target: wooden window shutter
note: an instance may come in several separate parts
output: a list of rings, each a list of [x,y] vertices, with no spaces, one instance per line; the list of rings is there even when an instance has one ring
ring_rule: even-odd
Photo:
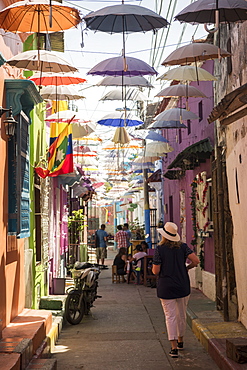
[[[18,120],[16,136],[10,140],[8,149],[9,161],[9,215],[8,230],[9,234],[16,234],[17,239],[18,238],[30,237],[30,195],[29,186],[30,182],[29,175],[30,171],[29,170],[29,121],[26,115],[22,112],[18,115],[17,122]]]

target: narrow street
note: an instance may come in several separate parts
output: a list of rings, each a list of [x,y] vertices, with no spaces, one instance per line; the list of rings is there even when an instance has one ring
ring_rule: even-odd
[[[171,369],[208,369],[213,370],[218,368],[211,358],[206,352],[188,326],[185,339],[185,349],[181,351],[178,359],[171,359],[168,354],[170,347],[166,332],[164,318],[160,303],[156,296],[156,290],[148,287],[124,283],[112,284],[111,277],[111,267],[115,252],[108,251],[108,258],[106,262],[109,266],[109,270],[102,270],[99,281],[99,293],[103,297],[95,302],[91,315],[84,317],[81,323],[75,326],[67,324],[62,331],[54,351],[53,355],[57,360],[57,370],[75,369],[94,370],[102,369],[111,370],[123,369],[128,370],[137,369],[148,370]]]

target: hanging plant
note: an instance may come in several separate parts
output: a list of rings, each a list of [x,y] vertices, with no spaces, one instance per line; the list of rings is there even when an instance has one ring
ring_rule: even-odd
[[[197,182],[196,177],[191,184],[192,189],[190,199],[191,197],[191,203],[190,201],[191,209],[191,213],[192,225],[193,233],[194,233],[192,237],[191,244],[194,248],[194,251],[197,244],[197,227],[196,212],[196,208],[197,190]]]

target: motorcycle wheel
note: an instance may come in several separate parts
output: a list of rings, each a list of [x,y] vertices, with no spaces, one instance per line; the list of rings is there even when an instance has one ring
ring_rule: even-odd
[[[80,323],[84,315],[85,311],[84,304],[84,300],[82,300],[82,304],[80,305],[79,306],[80,298],[80,294],[78,293],[72,292],[74,293],[69,294],[66,300],[65,307],[65,315],[68,322],[73,325],[76,325]]]

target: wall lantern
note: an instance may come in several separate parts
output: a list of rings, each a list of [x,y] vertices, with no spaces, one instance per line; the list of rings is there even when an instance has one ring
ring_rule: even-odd
[[[9,108],[9,109],[1,107],[0,108],[0,116],[1,118],[3,114],[7,112],[9,112],[9,116],[2,122],[5,124],[5,132],[9,139],[14,136],[15,132],[15,130],[17,123],[14,118],[12,112],[12,107]]]

